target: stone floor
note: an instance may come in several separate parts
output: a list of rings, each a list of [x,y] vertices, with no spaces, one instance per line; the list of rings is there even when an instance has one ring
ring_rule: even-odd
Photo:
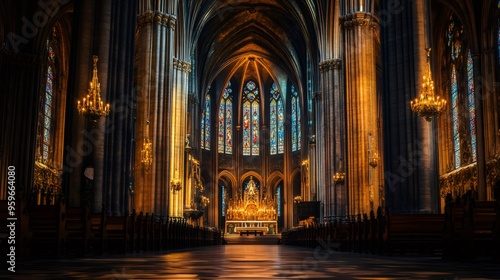
[[[500,263],[464,263],[444,261],[437,257],[382,256],[331,251],[320,247],[313,249],[301,248],[278,245],[227,245],[181,250],[165,253],[149,253],[129,255],[113,255],[89,258],[27,261],[18,263],[15,274],[4,270],[0,274],[0,279],[215,279],[219,278],[224,279],[453,279],[500,279]]]

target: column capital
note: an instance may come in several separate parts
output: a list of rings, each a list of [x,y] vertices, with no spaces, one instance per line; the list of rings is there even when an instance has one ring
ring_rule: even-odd
[[[169,27],[170,28],[175,29],[176,21],[176,16],[174,15],[162,13],[158,11],[147,11],[145,12],[137,15],[137,25],[139,28],[142,27],[149,25],[153,22],[156,24]]]
[[[351,29],[357,26],[363,27],[364,26],[371,28],[375,28],[377,25],[377,21],[375,17],[370,13],[362,12],[355,12],[357,13],[350,14],[345,16],[342,21],[343,21],[343,27],[347,29]]]
[[[176,58],[173,58],[173,63],[174,69],[180,70],[184,72],[189,73],[191,72],[191,64],[188,62],[182,61]]]
[[[341,69],[342,65],[342,60],[340,59],[328,59],[330,60],[323,61],[319,63],[319,66],[320,72],[323,72],[332,70],[337,69]]]

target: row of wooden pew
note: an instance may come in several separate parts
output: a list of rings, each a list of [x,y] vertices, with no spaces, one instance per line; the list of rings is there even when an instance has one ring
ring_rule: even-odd
[[[498,202],[490,201],[471,201],[452,201],[447,204],[445,214],[392,214],[387,210],[378,209],[376,214],[372,211],[369,216],[365,214],[342,219],[338,219],[325,223],[296,228],[282,232],[282,243],[288,245],[316,247],[326,243],[339,250],[346,251],[381,254],[386,254],[414,252],[428,254],[441,254],[447,258],[455,258],[468,259],[483,256],[499,258],[500,254],[500,207]]]
[[[115,253],[130,253],[150,251],[159,251],[192,247],[222,244],[221,232],[217,230],[193,226],[181,218],[166,217],[133,212],[126,216],[115,217],[106,215],[105,207],[101,213],[93,214],[85,207],[74,208],[65,206],[64,201],[54,205],[19,205],[16,233],[16,249],[19,257],[24,258],[52,257]],[[4,205],[6,201],[0,201],[0,216],[5,222],[6,216]],[[7,240],[3,237],[8,233],[0,231],[0,247],[5,246]]]

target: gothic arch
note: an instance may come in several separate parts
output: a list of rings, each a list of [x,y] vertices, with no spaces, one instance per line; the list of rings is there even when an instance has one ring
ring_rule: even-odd
[[[259,181],[261,185],[264,183],[261,175],[258,173],[254,171],[248,171],[241,176],[240,181],[240,185],[248,178],[251,176],[252,176],[257,180]]]
[[[220,172],[217,179],[217,182],[222,181],[227,183],[231,188],[234,194],[235,189],[238,184],[237,185],[237,180],[235,176],[230,172],[227,170],[223,170],[225,171]]]
[[[476,18],[476,13],[472,1],[441,0],[437,1],[443,5],[457,16],[464,26],[464,30],[466,34],[469,46],[473,54],[478,52],[480,49],[481,42],[478,40],[481,33],[478,30],[477,23],[481,23]],[[441,22],[440,27],[444,20],[445,25],[446,27],[446,21],[450,16],[443,16],[443,10],[436,9],[437,12],[434,18]],[[440,33],[441,28],[436,30],[435,29],[437,36],[444,33]],[[433,7],[431,3],[431,10]]]
[[[285,181],[284,177],[285,177],[283,173],[279,171],[274,171],[276,172],[271,173],[268,177],[266,185],[270,190],[270,191],[274,192],[278,183],[282,181],[284,182]]]

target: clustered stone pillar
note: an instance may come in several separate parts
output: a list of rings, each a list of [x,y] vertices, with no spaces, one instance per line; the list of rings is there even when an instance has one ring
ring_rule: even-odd
[[[371,13],[358,11],[347,14],[344,18],[343,24],[345,37],[345,46],[346,100],[347,157],[346,162],[347,167],[346,180],[349,199],[349,214],[366,213],[379,206],[379,184],[383,174],[381,163],[382,147],[379,142],[381,138],[381,125],[379,120],[376,62],[379,56],[377,52],[378,48],[378,25]],[[379,165],[374,167],[370,166],[370,159],[379,158]]]
[[[184,207],[185,203],[189,206],[192,194],[191,190],[185,180],[185,149],[187,137],[187,115],[188,93],[188,80],[191,69],[190,63],[183,61],[174,58],[174,70],[173,74],[174,78],[174,85],[171,97],[171,107],[170,118],[171,124],[170,135],[170,175],[172,179],[172,183],[180,182],[180,189],[171,188],[170,192],[169,211],[169,216],[183,216]],[[183,200],[185,194],[186,201]]]
[[[134,202],[136,210],[163,215],[171,214],[168,210],[168,199],[171,179],[170,154],[172,149],[170,136],[174,134],[170,130],[172,123],[172,97],[173,49],[173,41],[176,16],[167,11],[176,10],[171,8],[171,1],[158,1],[154,3],[143,0],[139,6],[139,12],[137,20],[136,49],[136,73],[137,95],[136,124],[135,167],[135,195]],[[153,161],[149,167],[141,162],[142,157],[141,153],[146,137],[152,142]]]
[[[342,60],[338,59],[331,59],[322,62],[319,64],[321,75],[322,98],[321,96],[323,116],[322,139],[324,139],[324,164],[325,188],[327,189],[326,204],[334,208],[327,207],[328,211],[327,216],[334,216],[345,215],[347,202],[343,185],[335,185],[333,178],[334,173],[339,171],[340,165],[340,161],[344,158],[345,146],[345,100],[343,92],[341,92]]]

